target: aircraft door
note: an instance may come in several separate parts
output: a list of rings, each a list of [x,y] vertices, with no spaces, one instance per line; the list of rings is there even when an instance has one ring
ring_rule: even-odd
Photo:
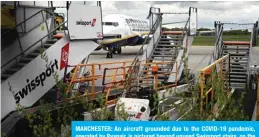
[[[128,24],[125,24],[125,36],[128,36],[130,32],[130,28],[129,28]]]

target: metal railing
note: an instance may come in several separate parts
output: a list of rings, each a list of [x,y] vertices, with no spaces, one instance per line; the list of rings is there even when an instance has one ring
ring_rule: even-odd
[[[20,23],[15,26],[15,27],[9,30],[3,34],[1,36],[2,41],[4,45],[2,45],[2,51],[6,49],[9,45],[13,44],[16,40],[19,40],[19,46],[21,46],[20,38],[24,36],[39,26],[43,23],[45,22],[47,27],[48,33],[49,31],[49,29],[47,24],[47,20],[53,16],[54,14],[47,10],[47,9],[43,9],[35,13]],[[35,15],[36,16],[41,14],[42,15],[43,21],[33,27],[27,31],[26,30],[26,22],[33,20],[34,20]],[[17,32],[18,34],[17,33],[17,38],[13,39],[13,40],[5,45],[4,40],[7,38],[4,38],[10,36],[8,35],[13,35],[12,32]],[[44,15],[43,13],[45,12],[51,15],[52,15],[45,19]],[[21,32],[17,30],[20,28],[21,30]],[[23,35],[20,35],[21,34]]]
[[[185,47],[187,50],[188,46],[188,39],[189,29],[188,25],[190,21],[190,16],[189,16],[184,27],[183,31],[185,31],[185,38],[183,39],[186,39]],[[179,70],[183,61],[183,59],[182,57],[178,66],[178,70]],[[183,33],[182,37],[184,35]],[[184,45],[183,46],[184,48]],[[179,53],[179,52],[178,51],[178,53]]]
[[[154,43],[153,44],[153,49],[154,49],[155,49],[159,42],[161,37],[161,33],[159,33],[157,37],[157,41]],[[152,54],[153,54],[154,50],[150,51],[152,52],[149,54],[149,58],[147,54],[147,48],[145,54],[146,52],[146,59],[144,59],[148,61],[152,60],[150,59]],[[155,37],[154,36],[156,31],[157,31],[158,26],[161,25],[161,20],[159,25],[159,22],[157,22],[153,36],[153,40]],[[139,74],[142,75],[146,68],[146,65],[142,70],[141,69]]]
[[[131,65],[134,67],[132,68],[136,68],[136,66],[139,61],[139,56],[142,55],[140,54],[144,52],[144,47],[148,40],[151,34],[153,34],[153,40],[154,38],[154,34],[156,31],[159,25],[161,25],[162,17],[162,15],[161,14],[157,14],[157,17],[154,24],[152,24],[152,26],[148,35],[142,45],[139,51],[133,61]],[[129,74],[128,78],[131,78],[132,76],[132,74]],[[146,54],[146,58],[148,58],[147,56]]]
[[[71,79],[68,79],[69,83],[68,90],[65,92],[68,94],[72,92],[74,90],[78,90],[72,88],[73,83],[77,83],[81,81],[87,81],[91,82],[92,87],[89,95],[93,97],[94,98],[96,93],[97,94],[99,93],[95,91],[95,81],[98,80],[103,80],[103,75],[107,75],[106,74],[101,75],[97,75],[96,72],[97,69],[101,70],[103,68],[107,68],[109,66],[113,65],[126,66],[131,65],[129,64],[133,62],[131,61],[125,61],[123,62],[114,62],[102,63],[98,64],[98,63],[87,64],[69,65],[66,67],[71,67],[75,68]],[[83,67],[88,69],[90,73],[90,75],[86,76],[88,77],[78,76],[79,69]],[[113,75],[108,75],[109,76],[105,76],[105,78],[113,77],[111,76]],[[126,75],[126,69],[124,72],[124,75]],[[101,90],[100,93],[102,92]]]
[[[139,51],[133,61],[132,65],[137,64],[134,62],[138,62],[138,59],[142,52],[143,52],[145,44],[146,44],[149,38],[149,36],[156,32],[156,30],[160,24],[161,22],[162,15],[156,15],[158,16],[154,24],[153,24],[149,33],[142,45]],[[154,38],[154,35],[153,36]]]
[[[94,100],[97,94],[103,94],[105,95],[106,105],[113,104],[116,102],[116,99],[109,100],[109,96],[110,98],[112,92],[118,90],[122,90],[128,87],[129,85],[131,88],[133,82],[142,80],[143,81],[147,81],[151,78],[154,78],[153,89],[157,91],[160,90],[172,87],[177,86],[177,81],[173,84],[167,85],[163,85],[158,81],[158,77],[160,76],[169,75],[172,73],[176,73],[176,77],[177,76],[177,72],[163,73],[157,73],[153,74],[149,69],[146,74],[146,75],[136,78],[127,78],[128,74],[133,73],[132,71],[134,71],[132,64],[131,66],[132,61],[127,61],[123,62],[117,62],[105,63],[95,64],[97,63],[89,64],[80,64],[73,66],[67,66],[70,67],[75,67],[75,69],[72,76],[67,82],[69,82],[68,87],[66,94],[69,94],[78,92],[78,89],[73,89],[73,85],[77,83],[85,82],[89,82],[89,87],[85,90],[88,90],[87,95],[88,96],[92,98]],[[78,76],[78,70],[83,67],[87,67],[90,73],[88,76]],[[170,63],[164,62],[157,62],[145,63],[146,61],[147,60],[143,60],[144,64],[141,65],[146,66],[157,66],[161,64],[168,64]],[[96,89],[96,83],[98,80],[102,80],[102,86],[103,86],[102,90],[100,90]],[[100,71],[103,71],[103,74],[99,74],[95,71],[98,67]],[[119,65],[119,67],[111,67],[111,66]],[[114,71],[110,73],[106,71]],[[142,85],[145,84],[144,82]],[[91,87],[91,89],[88,88]]]
[[[253,30],[256,30],[257,26],[257,23],[259,22],[253,23],[253,28],[251,32],[250,44],[249,51],[248,59],[247,70],[247,86],[249,84],[251,76],[250,78],[250,74],[251,74],[250,68],[251,60],[252,48],[255,42],[253,41],[256,41],[254,38],[258,39],[254,36],[257,35],[257,32]],[[248,25],[250,25],[249,23]]]
[[[64,25],[64,24],[68,22],[66,21],[64,22],[57,27],[46,35],[37,41],[22,52],[14,57],[15,58],[10,59],[7,63],[4,64],[0,67],[2,68],[9,64],[13,61],[15,60],[17,64],[18,60],[18,58],[24,55],[24,53],[31,49],[31,48],[35,46],[39,43],[41,43],[41,47],[44,48],[43,46],[44,42],[43,44],[43,39],[44,39],[53,35],[53,34],[59,27]],[[64,29],[64,32],[66,35],[65,31]]]
[[[187,41],[188,41],[189,27],[190,15],[187,20],[187,21],[184,21],[185,22],[186,22],[184,28],[183,27],[183,32],[184,32],[186,33],[182,33],[181,37],[182,37],[186,36],[186,49],[188,45],[188,42]],[[161,19],[161,20],[158,20],[157,25],[161,25],[160,26],[162,25],[162,16],[164,14],[179,14],[177,13],[173,13],[169,12],[167,13],[159,13],[157,14],[161,16],[161,17],[156,18],[159,19]],[[158,37],[158,39],[154,44],[153,48],[155,49],[159,42],[161,35],[161,33]],[[155,50],[151,51],[150,55],[148,58],[146,54],[146,60],[151,60],[151,55],[152,55],[154,51]],[[175,69],[179,70],[182,63],[182,61],[181,60],[177,66],[179,67]],[[146,68],[145,66],[141,71],[140,75],[142,75]],[[183,21],[182,21],[180,22],[173,22],[173,24],[178,23],[183,23]],[[180,49],[178,47],[176,51],[177,52],[176,54],[180,53],[179,52],[178,50]],[[179,13],[182,14],[189,14],[187,13]],[[173,65],[172,68],[173,70]],[[182,46],[184,46],[183,44]],[[157,27],[156,28],[157,30]]]
[[[201,114],[203,112],[204,104],[204,99],[206,100],[205,105],[206,106],[208,106],[209,103],[213,102],[214,98],[214,87],[213,82],[215,79],[217,80],[215,75],[213,75],[214,72],[219,73],[219,80],[223,81],[223,86],[227,86],[224,89],[227,91],[229,91],[229,77],[228,73],[230,65],[230,58],[229,54],[228,54],[217,60],[205,68],[201,70],[200,75],[200,110]],[[223,72],[223,67],[225,70],[225,72]],[[213,105],[211,105],[211,110],[213,107]],[[205,77],[206,75],[206,79]],[[205,86],[206,84],[206,88]],[[218,86],[217,88],[219,88]],[[210,102],[209,100],[210,98]],[[218,67],[220,68],[217,68]]]
[[[189,14],[189,12],[161,12],[161,14]]]
[[[218,24],[220,28],[219,27],[219,32],[216,33],[218,34],[214,34],[217,36],[214,46],[214,49],[211,57],[209,63],[210,64],[216,60],[220,57],[222,53],[223,39],[223,26],[222,24]]]
[[[251,35],[250,43],[249,47],[248,62],[246,67],[248,68],[246,68],[247,78],[246,84],[248,87],[250,80],[250,72],[251,74],[250,70],[251,58],[253,42],[254,33],[252,30]]]

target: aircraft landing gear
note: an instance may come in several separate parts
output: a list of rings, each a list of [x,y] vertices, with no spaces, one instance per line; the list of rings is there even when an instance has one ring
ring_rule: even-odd
[[[120,54],[121,54],[122,49],[120,48],[122,47],[118,47],[114,48],[109,48],[107,53],[107,57],[105,58],[113,58],[113,54],[117,54],[115,53]]]
[[[109,49],[109,51],[107,53],[107,57],[105,58],[113,58],[113,52],[114,50],[113,49]]]
[[[121,54],[121,47],[118,47],[117,49],[117,53],[120,54]]]
[[[117,54],[115,53],[120,54],[121,54],[121,47],[118,47],[114,48],[112,52],[114,53],[112,54]]]

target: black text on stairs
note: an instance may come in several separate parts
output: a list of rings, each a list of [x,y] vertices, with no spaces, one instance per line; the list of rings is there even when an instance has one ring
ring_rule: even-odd
[[[53,75],[52,74],[56,71],[54,69],[58,70],[58,61],[55,59],[54,63],[49,66],[44,72],[42,72],[32,80],[31,81],[28,79],[26,80],[27,84],[26,86],[17,92],[14,96],[14,97],[16,101],[16,103],[19,103],[21,99],[25,98],[25,96],[29,95],[27,94],[33,91],[39,86],[41,85],[42,87],[44,86],[44,82],[48,76],[49,77]]]

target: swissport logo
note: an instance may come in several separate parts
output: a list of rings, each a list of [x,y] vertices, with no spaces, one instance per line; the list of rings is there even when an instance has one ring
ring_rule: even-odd
[[[91,25],[89,26],[94,27],[96,22],[96,18],[92,18],[94,19],[91,21],[82,21],[82,18],[80,21],[76,21],[76,25],[81,25],[86,26]]]
[[[53,75],[52,74],[59,70],[59,66],[58,65],[59,63],[57,59],[55,59],[53,64],[53,60],[51,63],[46,69],[46,70],[42,72],[37,76],[33,79],[32,80],[28,79],[26,81],[27,85],[16,93],[14,96],[16,103],[19,103],[21,99],[25,98],[29,93],[34,91],[37,87],[41,86],[44,87],[45,80],[49,77]],[[62,46],[61,53],[60,66],[60,70],[61,70],[68,64],[69,50],[69,43],[67,43],[63,48]]]
[[[96,21],[95,17],[92,22],[91,26],[94,27],[96,22]]]
[[[45,71],[38,73],[40,74],[33,79],[32,80],[28,79],[26,81],[26,86],[21,89],[16,93],[15,94],[14,96],[16,103],[19,103],[21,99],[25,98],[29,93],[33,92],[36,88],[40,86],[44,87],[44,83],[47,78],[52,76],[53,73],[57,70],[58,70],[58,61],[55,59],[53,64],[53,61],[51,61],[52,63],[47,67]]]
[[[62,47],[61,51],[60,66],[60,70],[61,70],[68,64],[69,52],[69,43],[68,43],[63,47]]]

